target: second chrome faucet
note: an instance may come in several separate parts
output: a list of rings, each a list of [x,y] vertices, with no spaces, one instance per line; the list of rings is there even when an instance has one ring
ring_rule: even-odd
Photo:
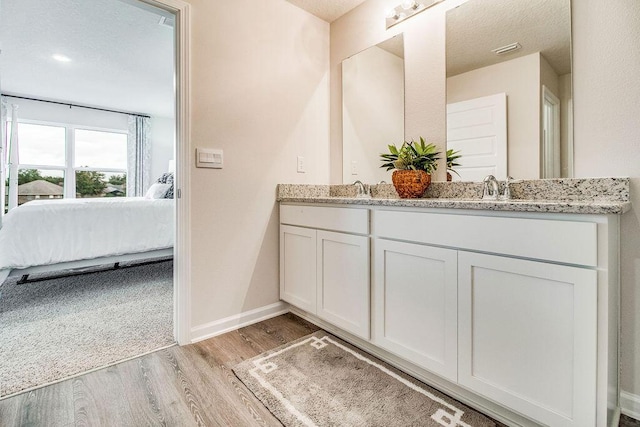
[[[499,183],[494,175],[489,175],[484,178],[483,183],[483,191],[482,200],[511,200],[511,183],[518,182],[513,180],[513,178],[509,176],[506,180],[504,186],[504,190],[501,196],[499,188]]]

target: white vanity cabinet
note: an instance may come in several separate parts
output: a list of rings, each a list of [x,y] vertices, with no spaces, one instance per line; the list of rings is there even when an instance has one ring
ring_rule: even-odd
[[[422,367],[456,382],[461,386],[544,425],[555,426],[608,426],[614,417],[611,410],[617,406],[617,272],[618,216],[604,216],[536,214],[446,213],[378,209],[373,213],[374,245],[376,253],[374,287],[374,336],[376,344]],[[412,334],[398,332],[397,319],[406,320]],[[450,341],[457,336],[457,346],[442,344]],[[395,293],[405,293],[405,301]],[[437,328],[443,333],[439,336],[434,333]],[[424,327],[432,330],[425,336]],[[458,370],[452,367],[454,359]]]
[[[357,209],[282,205],[280,213],[280,293],[281,299],[293,305],[357,336],[368,340],[370,336],[370,318],[369,239],[368,235],[369,223],[367,209]]]
[[[458,320],[459,348],[458,383],[510,408],[527,415],[546,425],[555,426],[594,426],[596,417],[597,327],[597,273],[595,269],[583,268],[460,251],[458,256],[459,280],[458,284],[459,314]]]
[[[306,228],[280,225],[280,298],[312,314],[316,314],[316,246],[317,238],[315,230]]]
[[[613,427],[619,415],[618,366],[619,285],[618,281],[619,215],[609,215],[500,212],[378,206],[350,208],[281,205],[281,298],[312,315],[307,317],[342,337],[463,401],[490,409],[510,424],[585,427]]]
[[[457,380],[457,251],[410,243],[376,239],[375,244],[375,262],[374,301],[375,323],[373,327],[373,343],[399,356],[435,373],[439,374],[453,381]]]

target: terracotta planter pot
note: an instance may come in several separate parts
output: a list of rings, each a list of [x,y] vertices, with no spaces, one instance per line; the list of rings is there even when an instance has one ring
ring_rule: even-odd
[[[396,191],[401,198],[420,198],[424,193],[430,184],[431,180],[431,175],[422,170],[395,170],[392,175],[392,181],[396,190]]]

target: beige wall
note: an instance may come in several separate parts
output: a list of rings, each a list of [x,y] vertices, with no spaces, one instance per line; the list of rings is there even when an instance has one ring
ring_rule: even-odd
[[[275,193],[277,183],[328,183],[329,87],[329,25],[283,0],[236,0],[232,3],[206,0],[188,0],[192,7],[192,58],[191,67],[192,89],[192,153],[196,147],[220,148],[224,150],[224,170],[197,169],[191,164],[192,306],[192,327],[202,326],[214,321],[278,301],[278,217]],[[296,158],[299,154],[306,158],[307,174],[296,174]]]
[[[546,86],[556,97],[560,98],[560,88],[559,84],[558,75],[548,62],[544,57],[545,56],[540,55],[540,84]]]
[[[343,183],[351,183],[358,179],[365,183],[374,183],[384,180],[391,183],[391,173],[380,167],[380,153],[388,151],[387,146],[391,144],[401,145],[404,138],[404,63],[403,59],[378,47],[374,46],[344,61],[342,65],[343,89]],[[352,161],[357,162],[357,175],[352,174]]]
[[[640,34],[640,2],[636,0],[619,0],[612,2],[597,0],[573,0],[574,116],[575,173],[577,177],[632,176],[632,202],[640,204],[640,79],[640,49],[636,49]],[[340,61],[352,54],[400,32],[405,32],[406,100],[406,137],[427,136],[442,144],[445,139],[445,100],[444,11],[463,1],[447,0],[388,31],[383,30],[384,7],[395,6],[398,1],[369,0],[331,25],[331,181],[339,183],[342,164],[341,154]],[[622,390],[640,395],[640,210],[634,210],[623,217],[621,234],[622,352]]]
[[[636,208],[623,216],[621,228],[621,358],[622,366],[621,389],[640,396],[640,77],[640,50],[637,45],[640,38],[640,2],[636,0],[617,0],[613,2],[602,2],[598,0],[573,1],[574,111],[575,172],[577,177],[611,176],[628,176],[632,178],[632,202]]]
[[[536,53],[474,70],[447,78],[446,84],[447,102],[453,103],[505,92],[507,96],[507,105],[508,175],[518,179],[537,179],[540,175],[539,159],[540,155],[540,97],[541,57],[539,53]]]

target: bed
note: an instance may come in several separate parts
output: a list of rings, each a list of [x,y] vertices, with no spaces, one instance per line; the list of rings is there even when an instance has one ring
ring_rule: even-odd
[[[105,264],[154,258],[173,255],[174,229],[174,199],[149,199],[142,197],[37,200],[26,203],[8,212],[3,219],[0,235],[0,286],[8,277],[50,271],[56,271]]]

